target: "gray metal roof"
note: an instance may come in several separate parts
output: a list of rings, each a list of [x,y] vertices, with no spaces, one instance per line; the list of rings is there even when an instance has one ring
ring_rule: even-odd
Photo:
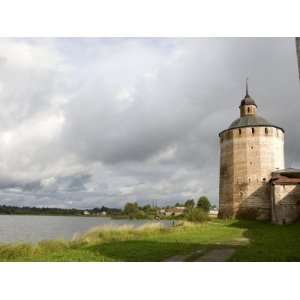
[[[239,128],[248,127],[274,127],[279,129],[283,131],[284,133],[284,131],[282,128],[271,123],[267,120],[259,116],[255,115],[247,115],[249,116],[244,116],[239,118],[232,122],[228,129],[224,130],[223,131],[219,133],[219,135],[228,130]]]
[[[259,126],[273,126],[269,121],[259,116],[255,115],[247,115],[249,116],[244,116],[239,118],[232,122],[230,126],[229,125],[229,129],[236,128],[244,127]]]
[[[285,168],[287,169],[283,169],[277,170],[272,172],[272,174],[278,174],[288,176],[294,177],[295,176],[299,176],[300,178],[300,169],[290,168]]]

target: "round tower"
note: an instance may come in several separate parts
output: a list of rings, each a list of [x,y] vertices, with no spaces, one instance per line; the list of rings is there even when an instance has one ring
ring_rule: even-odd
[[[271,173],[279,169],[284,169],[284,130],[281,128],[272,124],[263,118],[257,115],[257,106],[254,100],[250,96],[248,92],[248,85],[246,82],[246,94],[240,105],[240,117],[231,124],[229,128],[219,133],[220,151],[220,174],[219,197],[219,217],[228,217],[241,216],[259,219],[270,219],[271,213],[271,207],[269,181],[271,178]]]

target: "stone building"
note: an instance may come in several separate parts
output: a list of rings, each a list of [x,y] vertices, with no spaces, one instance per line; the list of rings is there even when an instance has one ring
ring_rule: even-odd
[[[272,218],[273,223],[283,224],[292,222],[298,219],[300,214],[300,170],[290,168],[288,169],[276,171],[272,173],[271,186],[271,192]]]
[[[288,223],[293,221],[298,218],[299,212],[298,206],[299,198],[300,171],[288,169],[284,170],[284,130],[280,127],[271,123],[264,118],[257,115],[257,105],[253,98],[250,97],[248,90],[248,85],[246,85],[246,94],[239,107],[240,111],[240,117],[236,120],[226,129],[219,133],[220,151],[220,175],[219,198],[219,216],[224,218],[237,216],[265,220],[272,220],[277,223]]]

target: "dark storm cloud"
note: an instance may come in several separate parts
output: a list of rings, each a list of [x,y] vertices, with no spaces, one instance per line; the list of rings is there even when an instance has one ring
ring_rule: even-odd
[[[218,199],[218,133],[239,116],[238,106],[244,94],[244,79],[249,76],[250,92],[258,104],[259,114],[286,129],[286,161],[289,166],[299,166],[299,151],[300,143],[297,134],[300,128],[299,107],[299,87],[294,40],[285,38],[242,38],[210,39],[88,39],[10,40],[0,40],[1,57],[5,58],[5,63],[0,65],[0,84],[1,124],[0,137],[2,141],[0,174],[1,202],[41,205],[88,207],[106,205],[121,206],[127,201],[170,203],[206,194],[216,203]]]

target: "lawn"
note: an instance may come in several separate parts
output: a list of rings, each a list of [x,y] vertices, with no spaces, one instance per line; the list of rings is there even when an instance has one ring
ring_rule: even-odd
[[[78,239],[73,241],[44,241],[34,245],[24,244],[0,245],[0,261],[163,261],[169,257],[177,255],[186,255],[203,248],[203,254],[213,248],[224,247],[233,247],[237,250],[229,260],[234,261],[300,261],[300,224],[287,225],[283,226],[262,222],[254,221],[227,220],[213,220],[213,221],[201,224],[188,224],[167,229],[158,225],[146,226],[136,229],[130,227],[94,229]]]

